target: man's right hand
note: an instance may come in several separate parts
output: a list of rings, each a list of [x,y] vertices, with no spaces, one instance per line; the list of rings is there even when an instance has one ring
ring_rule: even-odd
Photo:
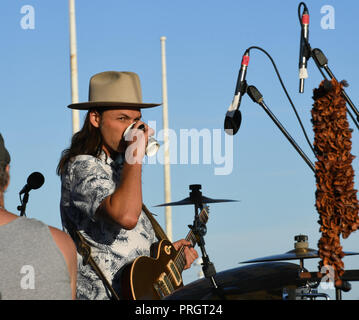
[[[125,156],[126,162],[130,164],[141,163],[146,151],[146,147],[148,143],[148,137],[154,135],[154,130],[145,123],[141,121],[137,121],[125,136],[124,138],[128,145],[126,149]]]

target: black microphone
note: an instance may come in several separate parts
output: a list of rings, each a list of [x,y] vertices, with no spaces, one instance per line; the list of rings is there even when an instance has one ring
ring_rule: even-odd
[[[225,132],[230,135],[236,134],[240,127],[242,118],[239,109],[242,97],[246,92],[247,88],[247,84],[245,79],[246,75],[247,68],[249,63],[249,50],[247,49],[242,57],[242,61],[240,70],[238,76],[233,100],[226,114],[224,125]]]
[[[20,194],[27,193],[31,190],[40,188],[44,183],[44,177],[41,173],[37,172],[32,172],[34,173],[30,174],[27,180],[27,184],[25,185],[19,193]]]
[[[309,48],[309,44],[308,40],[309,36],[309,13],[307,8],[305,6],[301,19],[301,37],[300,42],[299,65],[299,77],[300,81],[299,86],[299,93],[304,93],[304,79],[308,78],[307,67],[307,62],[310,56]]]

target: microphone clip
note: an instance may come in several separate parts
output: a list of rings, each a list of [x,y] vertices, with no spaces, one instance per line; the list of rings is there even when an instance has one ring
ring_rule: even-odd
[[[238,91],[242,97],[247,91],[248,85],[246,79],[242,81],[242,85],[241,86],[239,91],[238,89]]]

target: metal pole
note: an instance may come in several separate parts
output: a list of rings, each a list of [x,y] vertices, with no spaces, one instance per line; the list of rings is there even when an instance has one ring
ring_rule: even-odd
[[[162,36],[160,39],[161,41],[162,75],[162,83],[163,105],[163,119],[164,141],[164,173],[165,195],[165,203],[171,202],[170,167],[169,143],[168,126],[168,112],[167,89],[167,83],[166,60],[165,45],[166,37]],[[172,241],[172,214],[171,207],[167,206],[165,209],[165,217],[166,233],[169,239]]]
[[[70,34],[70,57],[71,79],[71,91],[72,103],[78,103],[79,99],[78,94],[78,82],[77,59],[76,29],[75,6],[75,0],[69,0],[69,12]],[[80,130],[79,110],[72,110],[72,122],[73,134]]]

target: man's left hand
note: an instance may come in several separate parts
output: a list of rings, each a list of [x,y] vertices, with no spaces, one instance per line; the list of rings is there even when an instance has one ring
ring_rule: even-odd
[[[177,251],[183,246],[184,246],[184,252],[186,259],[186,265],[184,266],[184,270],[189,269],[193,262],[198,258],[198,254],[196,250],[193,247],[190,241],[185,240],[184,238],[173,243],[173,245]]]

